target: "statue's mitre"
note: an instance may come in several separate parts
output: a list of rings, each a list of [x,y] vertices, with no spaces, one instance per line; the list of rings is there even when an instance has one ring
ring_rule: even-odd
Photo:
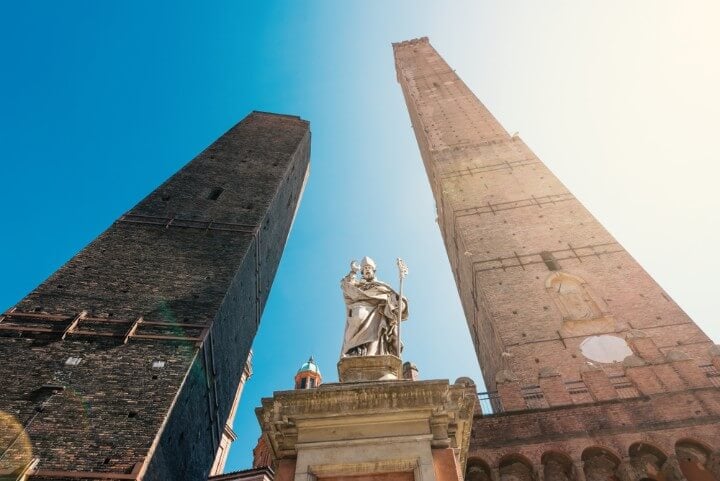
[[[366,256],[362,258],[361,263],[361,267],[365,267],[367,265],[371,266],[375,271],[376,269],[376,265],[375,261],[371,258],[367,256]]]

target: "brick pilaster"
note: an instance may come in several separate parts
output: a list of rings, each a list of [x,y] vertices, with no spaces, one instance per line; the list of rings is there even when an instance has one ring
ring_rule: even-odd
[[[503,408],[505,412],[524,410],[528,408],[525,400],[522,395],[520,384],[516,381],[515,381],[498,384],[497,389]]]
[[[656,394],[664,391],[664,388],[657,378],[653,369],[651,366],[645,366],[643,367],[634,367],[626,369],[626,375],[632,382],[641,394],[646,395]]]
[[[712,386],[710,379],[707,376],[699,367],[694,360],[688,360],[686,361],[680,361],[673,363],[673,365],[683,379],[687,382],[690,387],[699,388]]]
[[[556,370],[551,368],[545,368],[540,371],[538,382],[541,389],[546,400],[550,406],[556,406],[572,404],[572,399],[565,386],[564,380]]]
[[[672,364],[668,363],[663,363],[652,366],[657,376],[665,387],[668,392],[680,391],[686,389],[687,385],[685,381],[680,376]]]
[[[597,401],[605,401],[619,398],[617,392],[606,373],[601,369],[587,369],[581,372],[581,377],[588,389],[592,397]]]
[[[710,349],[709,355],[710,354],[711,361],[716,370],[720,371],[720,345],[715,344]]]
[[[664,357],[661,351],[657,347],[653,339],[644,332],[642,331],[630,331],[626,337],[627,342],[635,354],[639,357],[650,362],[660,362],[664,361]]]

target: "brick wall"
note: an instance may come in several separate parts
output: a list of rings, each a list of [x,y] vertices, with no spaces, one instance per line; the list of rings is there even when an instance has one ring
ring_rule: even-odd
[[[710,340],[597,221],[517,136],[508,134],[425,38],[393,44],[397,73],[435,200],[439,223],[486,385],[494,390],[496,373],[508,369],[527,383],[535,380],[540,369],[555,367],[565,379],[578,379],[587,361],[578,347],[589,336],[606,334],[624,338],[629,331],[640,330],[649,336],[662,353],[676,348],[701,361],[706,361]],[[576,279],[592,315],[577,319],[562,306],[565,293],[553,294],[560,284],[547,285],[559,271]]]
[[[61,479],[50,471],[98,471],[118,474],[136,472],[147,480],[206,479],[292,222],[308,167],[310,135],[307,122],[294,117],[254,112],[240,122],[104,232],[16,306],[17,312],[35,314],[37,319],[11,314],[0,324],[1,376],[11,387],[0,392],[0,409],[25,424],[34,414],[39,402],[33,394],[47,384],[65,387],[60,393],[52,395],[28,427],[33,457],[40,458],[36,479]],[[83,310],[91,321],[82,320],[60,339],[70,323],[49,319],[53,315],[75,316]],[[144,318],[131,336],[126,337],[134,319]],[[81,358],[76,367],[64,364],[69,357]],[[152,368],[155,360],[166,362],[163,368]]]

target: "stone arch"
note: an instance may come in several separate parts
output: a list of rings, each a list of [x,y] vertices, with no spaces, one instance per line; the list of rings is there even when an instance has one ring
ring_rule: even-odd
[[[586,282],[582,278],[560,271],[556,271],[549,275],[546,280],[545,285],[546,289],[561,312],[564,321],[576,321],[591,320],[603,317],[602,303],[592,291]]]
[[[512,454],[502,457],[499,464],[499,469],[500,481],[535,481],[534,470],[531,462],[525,457],[519,454]]]
[[[617,470],[620,465],[620,458],[608,449],[601,447],[595,446],[584,449],[581,458],[583,462],[583,470],[587,481],[620,481],[617,475]]]
[[[491,472],[488,464],[483,459],[472,457],[467,460],[466,468],[465,481],[491,481]]]
[[[542,454],[541,461],[544,481],[573,481],[576,477],[573,471],[573,463],[569,455],[556,451],[550,451]]]
[[[668,457],[661,449],[654,445],[646,442],[636,442],[631,445],[628,450],[629,460],[621,465],[620,474],[622,481],[639,481],[648,479],[652,481],[667,481],[663,469]]]
[[[676,442],[675,447],[675,453],[681,473],[688,481],[720,481],[716,471],[713,465],[713,454],[711,449],[703,443],[692,439],[681,439]]]

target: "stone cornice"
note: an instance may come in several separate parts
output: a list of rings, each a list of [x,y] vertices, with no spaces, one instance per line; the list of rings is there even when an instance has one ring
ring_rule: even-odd
[[[313,443],[339,441],[330,434],[333,429],[324,429],[330,426],[342,426],[363,425],[365,430],[363,436],[368,439],[393,436],[392,432],[401,425],[409,427],[397,434],[408,437],[429,434],[432,448],[452,447],[458,451],[461,464],[465,462],[474,407],[476,400],[475,386],[457,383],[452,385],[446,380],[425,381],[389,381],[325,384],[316,389],[284,391],[275,392],[272,398],[262,398],[262,406],[255,410],[262,429],[267,436],[275,459],[294,458],[297,454],[298,435],[302,438],[302,432],[309,433]]]

